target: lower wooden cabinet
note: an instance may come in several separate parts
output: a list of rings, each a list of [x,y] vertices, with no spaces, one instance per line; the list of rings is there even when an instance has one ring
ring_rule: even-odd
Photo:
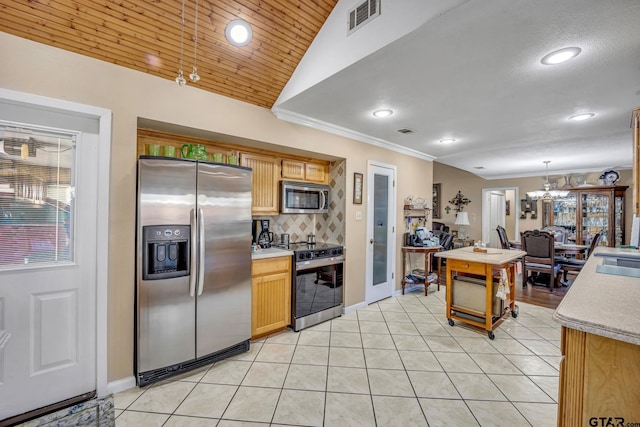
[[[286,327],[290,325],[291,317],[291,256],[254,260],[252,264],[252,339]]]
[[[640,422],[640,346],[568,328],[563,327],[561,341],[562,358],[560,368],[558,412],[558,426],[563,427],[583,426],[628,425]]]

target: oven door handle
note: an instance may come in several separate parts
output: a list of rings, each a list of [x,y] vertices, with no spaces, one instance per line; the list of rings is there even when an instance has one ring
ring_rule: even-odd
[[[345,260],[345,256],[337,256],[339,257],[323,258],[314,260],[299,262],[296,263],[296,270],[300,271],[327,266],[343,263]]]

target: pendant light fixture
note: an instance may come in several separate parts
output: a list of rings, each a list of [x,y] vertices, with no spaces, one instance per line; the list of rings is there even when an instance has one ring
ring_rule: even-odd
[[[178,75],[175,80],[179,86],[183,86],[186,84],[186,80],[183,74],[183,56],[184,34],[185,22],[184,18],[185,4],[185,0],[182,1],[181,20],[181,31],[180,52],[180,56],[179,71]]]
[[[196,83],[200,80],[200,76],[198,75],[197,68],[197,57],[198,35],[198,0],[196,0],[195,11],[195,15],[194,38],[194,56],[193,71],[189,76],[192,82]]]
[[[548,178],[548,165],[551,161],[544,161],[546,168],[546,182],[543,186],[543,190],[539,190],[535,191],[527,192],[527,196],[534,200],[540,199],[545,200],[553,200],[562,198],[566,197],[570,192],[566,190],[551,190]]]

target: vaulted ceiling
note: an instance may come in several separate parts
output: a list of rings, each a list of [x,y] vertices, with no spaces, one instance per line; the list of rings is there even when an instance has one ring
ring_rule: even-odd
[[[197,68],[201,79],[198,83],[187,82],[202,89],[267,108],[271,107],[338,0],[197,0],[198,7],[197,34],[195,30],[196,0],[185,0],[185,22],[183,56],[183,69],[187,81],[194,62],[194,48],[197,36]],[[168,79],[176,79],[180,65],[182,0],[0,0],[0,30],[18,36]],[[228,22],[236,18],[244,19],[252,25],[254,39],[247,47],[234,47],[225,40],[225,28]]]
[[[187,81],[194,62],[194,47],[197,40],[197,67],[202,80],[186,84],[273,110],[276,117],[453,166],[488,179],[543,175],[545,160],[550,160],[549,174],[565,174],[630,168],[632,160],[630,121],[632,109],[640,107],[640,0],[448,0],[444,1],[379,0],[381,14],[347,36],[347,12],[364,0],[184,0],[185,14],[183,69]],[[182,0],[0,0],[0,31],[79,53],[174,81],[180,68]],[[242,17],[253,26],[254,40],[245,47],[232,47],[223,36],[228,21]],[[551,51],[571,46],[581,47],[581,54],[567,63],[551,66],[541,64],[540,58]],[[396,112],[382,121],[372,118],[373,109],[390,108]],[[589,112],[595,117],[583,122],[572,122],[568,116]],[[456,139],[452,145],[440,143],[447,138]],[[195,22],[196,2],[198,6],[197,33]]]

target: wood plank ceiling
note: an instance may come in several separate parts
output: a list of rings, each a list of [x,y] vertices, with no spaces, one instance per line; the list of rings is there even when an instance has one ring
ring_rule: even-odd
[[[194,61],[196,0],[185,0],[185,18],[183,71],[188,83],[201,89],[267,108],[271,107],[338,0],[198,0],[197,51],[197,67],[201,80],[195,84],[189,80]],[[180,62],[181,20],[182,0],[0,0],[0,31],[171,80],[177,77]],[[234,47],[227,42],[224,34],[227,23],[236,18],[244,19],[252,25],[254,36],[248,47]]]

